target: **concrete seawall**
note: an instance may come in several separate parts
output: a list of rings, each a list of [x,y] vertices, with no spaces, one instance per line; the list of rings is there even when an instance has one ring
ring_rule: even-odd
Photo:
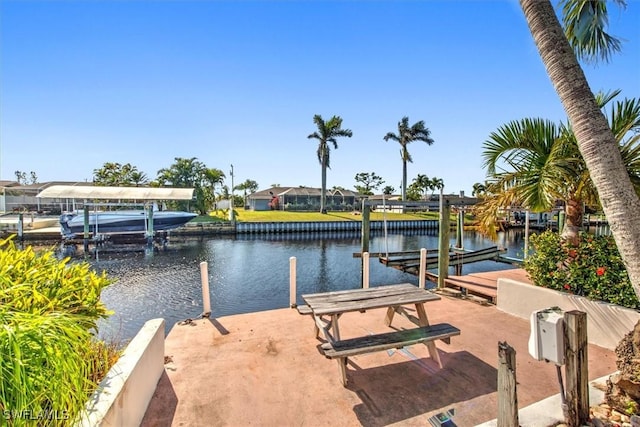
[[[317,222],[240,222],[236,223],[236,233],[284,233],[307,232],[346,231],[361,231],[362,227],[362,221],[321,221]],[[386,229],[392,231],[401,230],[438,230],[438,220],[410,220],[408,221],[386,221]],[[370,230],[384,230],[385,226],[385,221],[371,221],[370,226]]]
[[[293,233],[324,232],[361,232],[362,221],[327,221],[305,222],[239,222],[233,223],[225,222],[203,223],[199,222],[191,223],[169,232],[169,235],[178,236],[208,236],[246,234]],[[411,230],[426,230],[437,231],[439,227],[438,220],[411,220],[401,221],[386,221],[386,226],[384,221],[372,221],[369,228],[373,231],[383,231],[385,226],[388,231]],[[25,229],[23,236],[24,241],[61,240],[60,228],[56,226],[31,230]],[[17,234],[17,229],[11,228],[0,229],[0,237],[7,237],[12,234]]]

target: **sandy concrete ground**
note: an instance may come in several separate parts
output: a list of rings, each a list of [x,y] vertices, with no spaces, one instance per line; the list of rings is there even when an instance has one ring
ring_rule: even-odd
[[[452,344],[437,343],[444,367],[441,371],[429,357],[426,346],[417,345],[401,350],[374,353],[350,358],[348,369],[349,387],[342,387],[338,363],[321,355],[317,348],[321,341],[314,337],[312,317],[298,314],[295,309],[283,309],[196,321],[190,324],[174,326],[167,337],[165,353],[169,361],[145,416],[142,426],[343,426],[430,425],[429,418],[440,412],[453,410],[456,426],[472,426],[495,418],[497,413],[497,375],[498,341],[506,341],[517,350],[518,407],[526,406],[559,392],[555,366],[534,360],[528,353],[529,322],[498,311],[495,306],[482,306],[469,301],[444,297],[439,301],[426,304],[430,323],[450,323],[461,329],[461,335],[452,338]],[[340,319],[342,338],[364,334],[388,331],[383,322],[385,310],[372,310],[365,313],[348,313]],[[588,346],[590,380],[615,371],[615,357],[612,352],[596,346]],[[406,319],[396,316],[392,325],[397,328],[414,327]]]

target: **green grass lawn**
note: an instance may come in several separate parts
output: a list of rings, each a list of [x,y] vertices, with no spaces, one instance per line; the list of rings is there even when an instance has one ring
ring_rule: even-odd
[[[361,215],[350,212],[329,212],[324,215],[317,212],[270,211],[253,211],[236,208],[236,220],[242,222],[304,222],[327,221],[361,221]],[[372,212],[370,216],[370,220],[375,221],[387,219],[388,220],[431,220],[439,218],[439,212],[421,212],[402,214],[389,212],[385,214],[376,212]],[[205,222],[228,221],[228,211],[215,211],[206,216],[199,216],[192,221],[196,222]]]

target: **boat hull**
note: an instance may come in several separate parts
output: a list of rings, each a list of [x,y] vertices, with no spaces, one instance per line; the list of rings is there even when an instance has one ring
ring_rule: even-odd
[[[88,223],[89,227],[89,231],[92,235],[105,234],[122,234],[143,233],[147,232],[148,213],[144,211],[114,211],[112,212],[99,212],[89,213]],[[153,213],[153,232],[165,231],[177,228],[183,225],[198,215],[192,213],[175,211],[157,211]],[[61,228],[62,234],[66,237],[74,237],[84,235],[84,215],[78,214],[63,214],[60,219]]]

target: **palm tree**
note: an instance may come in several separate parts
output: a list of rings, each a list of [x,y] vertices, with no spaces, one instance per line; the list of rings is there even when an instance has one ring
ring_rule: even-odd
[[[384,137],[385,141],[391,140],[396,141],[401,145],[401,150],[400,152],[403,163],[402,188],[401,198],[403,202],[406,200],[407,178],[407,162],[413,162],[410,154],[407,149],[407,145],[414,141],[423,141],[427,143],[427,145],[432,145],[434,141],[430,137],[430,131],[422,120],[417,122],[411,126],[409,126],[409,119],[406,115],[398,124],[398,133],[388,132]]]
[[[584,160],[579,152],[577,142],[570,126],[561,123],[558,127],[550,121],[539,119],[524,119],[506,124],[491,134],[484,146],[483,158],[490,180],[488,187],[491,191],[479,206],[478,217],[485,230],[493,222],[491,217],[495,218],[497,209],[511,205],[518,205],[536,211],[545,211],[554,208],[556,200],[563,200],[565,205],[566,221],[562,236],[577,243],[579,229],[582,223],[584,205],[596,206],[599,202],[597,194]],[[627,173],[637,184],[636,189],[640,192],[640,134],[635,132],[640,126],[640,99],[625,100],[615,104],[611,110],[611,128],[615,130]],[[609,94],[597,96],[598,105],[603,106],[619,94],[619,90]]]
[[[433,196],[435,192],[435,190],[440,190],[444,188],[444,182],[442,178],[439,178],[435,177],[431,179],[431,187],[432,192],[431,196]]]
[[[600,198],[604,212],[636,293],[640,298],[640,253],[637,249],[640,245],[640,223],[635,219],[640,209],[640,201],[625,168],[616,139],[596,101],[576,56],[560,24],[550,1],[532,0],[520,0],[520,4],[548,75],[567,113],[579,148]],[[607,61],[610,52],[615,51],[619,44],[611,43],[613,39],[604,31],[606,22],[606,2],[586,2],[575,0],[564,0],[565,24],[575,46],[582,52],[587,52],[591,58],[599,56]],[[588,27],[583,25],[580,32],[566,23],[584,23],[586,17],[593,17]]]
[[[427,176],[422,174],[418,174],[416,178],[414,178],[413,184],[417,190],[418,189],[421,194],[421,198],[426,199],[427,194],[428,190],[433,188],[432,180]]]
[[[149,182],[147,175],[143,172],[136,170],[135,170],[130,173],[130,178],[131,182],[130,183],[135,186],[138,187],[145,185]]]
[[[487,184],[485,183],[480,183],[478,182],[473,184],[472,191],[472,196],[475,197],[483,197],[487,190]]]
[[[329,143],[333,144],[333,148],[337,149],[338,147],[336,138],[341,137],[352,137],[352,131],[348,129],[342,129],[342,118],[335,115],[325,122],[320,115],[314,115],[313,120],[319,130],[307,136],[310,139],[317,139],[319,142],[317,152],[318,159],[321,165],[322,174],[321,181],[321,189],[320,212],[326,214],[325,202],[326,190],[326,169],[330,167],[330,150]]]

